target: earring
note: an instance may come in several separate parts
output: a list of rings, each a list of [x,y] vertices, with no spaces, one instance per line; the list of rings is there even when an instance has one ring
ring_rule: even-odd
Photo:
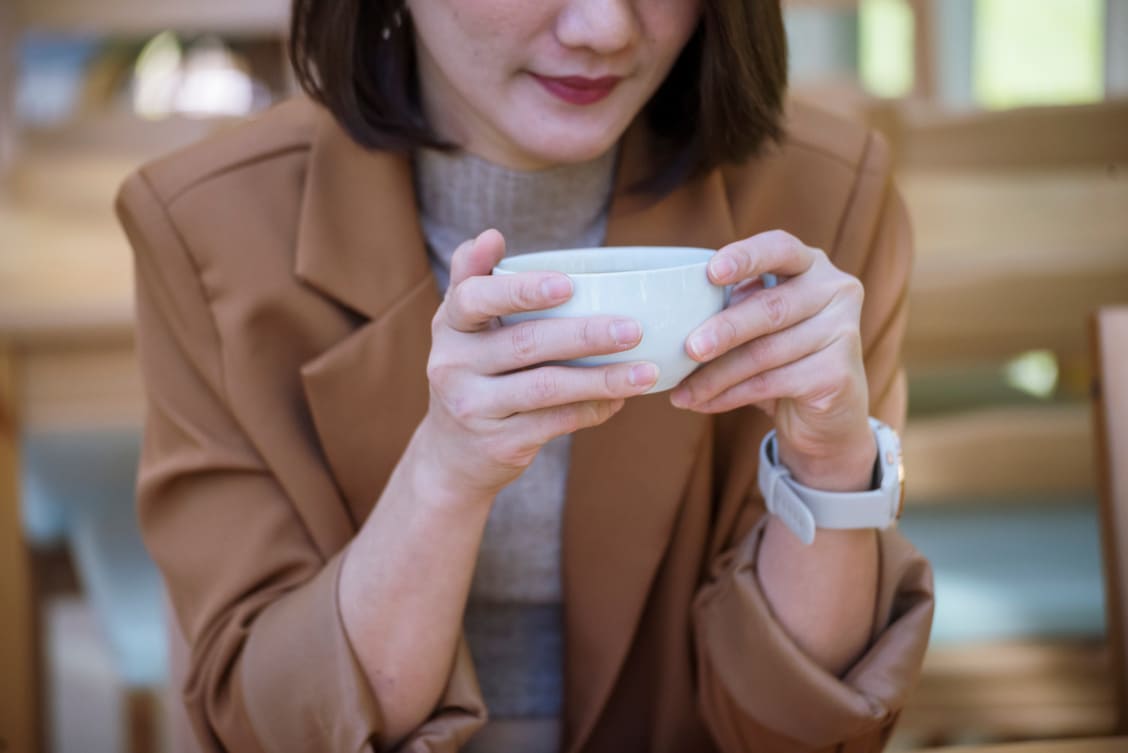
[[[394,29],[397,30],[402,27],[403,21],[403,15],[406,11],[402,5],[394,11],[392,15],[391,26],[387,25],[383,26],[380,33],[381,39],[385,41],[389,40],[392,34]]]

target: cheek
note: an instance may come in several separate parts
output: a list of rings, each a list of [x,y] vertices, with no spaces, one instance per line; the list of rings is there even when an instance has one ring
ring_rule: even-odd
[[[701,2],[697,0],[644,0],[639,9],[640,16],[644,19],[647,36],[651,38],[662,57],[669,59],[675,58],[692,34],[701,17]]]
[[[483,58],[483,62],[507,58],[528,42],[544,24],[542,3],[525,0],[464,0],[449,3],[443,11],[450,15],[451,38],[447,41],[464,48]]]

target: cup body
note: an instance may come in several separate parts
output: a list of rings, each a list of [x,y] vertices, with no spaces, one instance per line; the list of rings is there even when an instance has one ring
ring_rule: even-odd
[[[636,319],[642,327],[642,339],[639,345],[627,351],[566,361],[565,365],[590,366],[641,360],[653,361],[659,368],[659,380],[648,392],[659,392],[672,388],[700,365],[688,356],[684,343],[691,331],[725,307],[726,290],[708,281],[706,266],[714,251],[702,248],[653,246],[649,247],[605,247],[558,250],[526,254],[505,258],[494,270],[494,274],[509,274],[528,271],[556,271],[566,273],[573,282],[573,297],[554,308],[502,317],[503,324],[542,318],[579,318],[600,315],[624,316]]]

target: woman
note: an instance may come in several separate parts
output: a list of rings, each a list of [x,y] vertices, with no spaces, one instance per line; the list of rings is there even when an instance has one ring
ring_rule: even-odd
[[[311,96],[141,170],[123,185],[117,209],[136,251],[140,351],[151,401],[139,485],[141,524],[192,650],[183,698],[206,749],[234,751],[401,750],[718,751],[879,750],[922,662],[933,607],[928,566],[884,521],[859,520],[851,491],[869,499],[894,489],[869,414],[900,426],[905,408],[899,357],[910,252],[904,210],[889,186],[886,150],[867,133],[812,111],[781,112],[786,62],[779,3],[771,0],[412,0],[404,7],[368,0],[295,0],[292,44],[298,77]],[[641,335],[634,321],[608,318],[499,327],[497,316],[552,306],[571,295],[568,278],[552,273],[488,276],[504,253],[606,243],[716,247],[709,273],[714,283],[736,285],[732,306],[697,329],[686,346],[702,367],[670,393],[640,397],[658,376],[650,363],[573,370],[545,362],[631,348]],[[759,488],[798,490],[790,503],[812,511],[801,543],[793,514],[766,514]]]

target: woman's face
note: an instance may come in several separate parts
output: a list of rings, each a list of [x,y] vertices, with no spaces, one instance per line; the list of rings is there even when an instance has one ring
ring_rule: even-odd
[[[595,158],[611,147],[662,82],[698,22],[701,0],[407,0],[413,21],[423,106],[430,125],[441,136],[486,159],[515,169],[534,169]]]

